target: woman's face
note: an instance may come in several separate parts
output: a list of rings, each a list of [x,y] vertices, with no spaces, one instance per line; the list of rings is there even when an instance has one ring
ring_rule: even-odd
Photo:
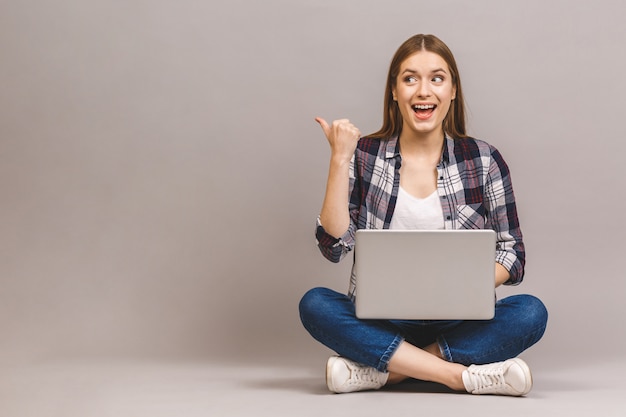
[[[396,85],[392,90],[394,99],[397,103],[403,119],[402,135],[409,134],[413,136],[424,137],[432,134],[443,135],[442,123],[456,94],[456,88],[453,84],[449,68],[444,59],[436,53],[425,51],[420,51],[410,56],[401,64],[399,73],[396,80]]]

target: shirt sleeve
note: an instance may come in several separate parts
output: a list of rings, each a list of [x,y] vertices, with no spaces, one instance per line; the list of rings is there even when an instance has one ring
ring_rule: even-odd
[[[350,224],[347,231],[341,237],[337,238],[327,233],[320,221],[319,215],[317,218],[315,235],[317,244],[323,256],[332,262],[337,263],[353,250],[355,243],[355,236],[357,228],[357,221],[360,205],[360,182],[355,174],[355,155],[350,161],[349,176],[349,202]]]
[[[508,285],[517,285],[521,283],[524,275],[525,257],[525,250],[517,213],[517,209],[508,166],[497,149],[491,147],[491,161],[485,186],[485,202],[487,213],[487,227],[493,229],[496,233],[497,244],[496,249],[496,261],[505,267],[510,272],[510,278],[503,284]]]

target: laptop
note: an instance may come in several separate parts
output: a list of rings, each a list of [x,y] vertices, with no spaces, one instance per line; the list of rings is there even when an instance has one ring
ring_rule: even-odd
[[[356,232],[355,256],[356,290],[355,306],[357,318],[366,319],[433,320],[486,320],[494,318],[495,290],[495,257],[496,239],[494,230],[379,230],[361,229]]]

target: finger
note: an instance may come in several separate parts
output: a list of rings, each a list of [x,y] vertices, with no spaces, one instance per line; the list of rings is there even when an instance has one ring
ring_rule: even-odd
[[[341,119],[333,122],[333,128],[337,128],[344,132],[349,133],[357,137],[360,137],[360,130],[347,119]]]
[[[315,120],[315,121],[319,123],[322,129],[327,136],[330,132],[330,127],[326,120],[320,117],[316,117]]]

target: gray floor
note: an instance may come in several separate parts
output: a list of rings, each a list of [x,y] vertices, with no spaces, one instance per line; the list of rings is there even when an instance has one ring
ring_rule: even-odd
[[[29,365],[3,367],[0,379],[0,417],[76,417],[247,416],[382,416],[387,415],[410,416],[435,415],[508,416],[626,416],[626,382],[622,376],[626,371],[626,358],[589,363],[561,361],[556,365],[533,370],[535,384],[532,392],[525,398],[479,396],[451,393],[437,385],[417,382],[406,384],[392,390],[346,394],[330,394],[325,388],[323,380],[323,365],[299,364],[292,360],[290,364],[217,364],[207,360],[184,360],[162,361],[108,359],[104,360],[51,360]]]

